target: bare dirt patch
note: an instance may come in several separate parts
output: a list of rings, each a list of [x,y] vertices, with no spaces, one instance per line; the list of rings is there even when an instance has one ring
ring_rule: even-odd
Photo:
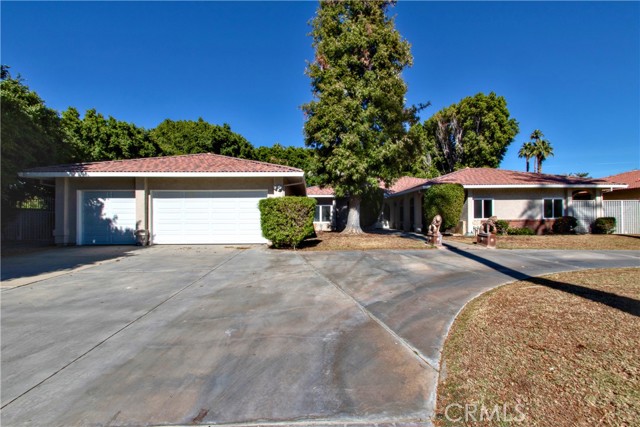
[[[509,284],[482,295],[467,306],[455,321],[444,347],[443,356],[444,368],[439,384],[436,426],[461,425],[593,426],[598,425],[621,426],[639,425],[640,416],[640,269],[597,270],[557,274]],[[452,422],[446,418],[446,407],[451,420],[464,416],[464,411],[454,404],[483,406],[491,410],[499,404],[502,419],[480,422]],[[514,419],[524,413],[526,418],[520,424],[504,422],[502,405],[506,405],[506,414]]]
[[[413,249],[429,249],[433,247],[425,243],[425,240],[415,236],[386,232],[369,232],[359,235],[344,235],[338,232],[326,232],[318,233],[316,238],[308,239],[303,242],[299,249],[305,251],[329,251],[352,250]]]
[[[583,235],[555,235],[533,236],[498,236],[497,245],[497,249],[561,249],[584,250],[640,250],[640,236],[636,235],[594,235],[587,234]],[[452,236],[444,239],[465,243],[475,244],[475,237],[468,237]]]

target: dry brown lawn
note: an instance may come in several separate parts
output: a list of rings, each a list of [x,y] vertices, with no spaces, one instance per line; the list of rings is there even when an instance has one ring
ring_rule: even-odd
[[[404,237],[387,232],[381,231],[379,232],[369,232],[359,235],[346,235],[336,232],[324,232],[318,233],[316,238],[305,240],[298,250],[311,251],[327,251],[350,250],[369,250],[392,249],[429,249],[433,246],[425,244],[425,241],[418,238]]]
[[[532,236],[498,236],[497,245],[497,249],[565,249],[588,250],[640,250],[640,235],[594,235],[586,234],[584,235],[554,235]],[[471,244],[475,244],[475,237],[464,237],[457,236],[453,237],[445,237],[445,241],[450,240]]]
[[[482,295],[467,305],[452,326],[443,351],[443,369],[439,385],[436,426],[463,425],[587,426],[640,426],[640,269],[624,269],[598,270],[557,274],[509,284]],[[445,416],[447,405],[449,417],[454,420],[464,415],[455,404],[483,406],[490,411],[499,404],[502,421],[497,421],[494,413],[493,421],[486,422],[450,422]],[[520,423],[505,423],[501,405],[506,405],[508,416],[521,420],[521,411],[526,418]],[[478,420],[480,411],[468,408]]]

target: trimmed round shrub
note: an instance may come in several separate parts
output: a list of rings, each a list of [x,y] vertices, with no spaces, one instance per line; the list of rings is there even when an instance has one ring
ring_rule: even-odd
[[[532,229],[525,227],[521,227],[523,228],[508,228],[507,230],[507,234],[510,235],[535,235],[535,233]]]
[[[595,220],[591,226],[591,230],[593,234],[611,234],[615,231],[616,225],[616,217],[600,217]]]
[[[296,248],[306,237],[313,235],[314,231],[313,224],[316,203],[316,199],[305,197],[288,196],[284,197],[279,197],[263,199],[259,201],[259,208],[261,215],[261,228],[264,237],[272,242],[272,245],[277,248],[288,247]]]
[[[553,233],[558,234],[575,234],[575,227],[579,224],[576,218],[572,216],[563,216],[556,219],[552,226]]]
[[[463,209],[465,195],[463,187],[458,184],[437,184],[427,189],[424,196],[424,214],[429,224],[437,214],[441,216],[443,220],[442,225],[443,230],[457,226]]]
[[[507,232],[509,228],[509,222],[505,220],[497,220],[495,223],[497,231],[497,233],[503,235],[507,234]]]

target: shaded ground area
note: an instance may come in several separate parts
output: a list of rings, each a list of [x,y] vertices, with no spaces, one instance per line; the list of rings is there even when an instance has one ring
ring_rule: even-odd
[[[506,406],[508,416],[516,418],[525,413],[524,426],[635,425],[640,418],[640,298],[639,269],[595,270],[558,274],[516,282],[486,293],[469,304],[455,321],[444,348],[443,359],[446,366],[446,376],[440,378],[437,425],[505,425],[504,419],[494,416],[490,423],[451,422],[465,417],[462,407],[468,404],[475,406],[474,417],[478,419],[482,405],[491,411],[495,405]]]
[[[24,252],[2,258],[1,279],[3,288],[17,286],[37,280],[36,275],[43,279],[66,273],[75,268],[89,266],[99,263],[124,257],[130,256],[136,251],[142,250],[142,247],[130,246],[85,246],[81,247],[50,247],[30,248]],[[27,280],[19,280],[27,277]]]
[[[552,249],[575,250],[640,250],[640,235],[598,235],[586,234],[584,235],[555,235],[533,236],[498,236],[497,245],[497,249]],[[450,236],[445,238],[445,241],[450,241],[470,244],[475,246],[475,237]]]
[[[396,249],[429,249],[433,247],[426,244],[423,236],[413,233],[406,233],[395,231],[376,230],[374,231],[368,231],[361,235],[344,235],[338,232],[321,232],[317,233],[317,237],[305,240],[299,249],[303,251],[326,251],[349,250],[373,250]]]

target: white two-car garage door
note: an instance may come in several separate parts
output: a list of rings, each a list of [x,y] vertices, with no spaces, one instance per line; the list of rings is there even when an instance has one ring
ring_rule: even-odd
[[[152,191],[152,244],[220,244],[265,243],[260,226],[260,213],[258,207],[258,200],[268,197],[266,191],[258,190],[254,191]]]

